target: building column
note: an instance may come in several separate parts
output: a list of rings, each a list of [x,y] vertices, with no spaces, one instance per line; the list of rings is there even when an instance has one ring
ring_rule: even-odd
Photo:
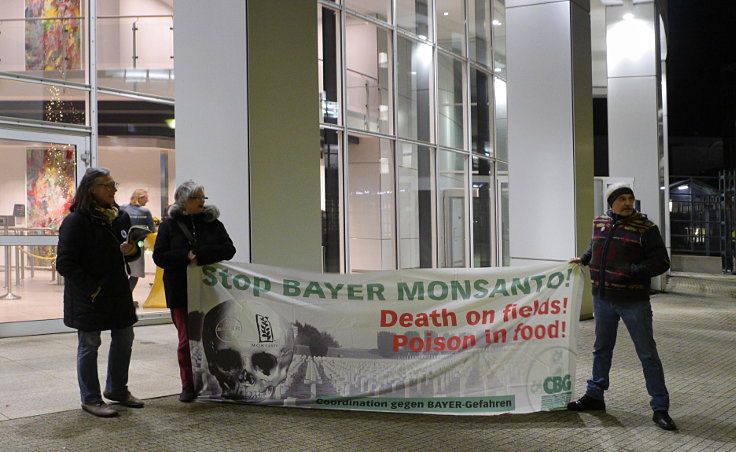
[[[223,220],[238,250],[236,260],[321,272],[320,160],[319,113],[317,54],[317,0],[284,3],[267,0],[223,0],[206,4],[193,0],[177,0],[175,4],[176,106],[176,183],[192,178],[204,185],[210,202],[220,207]]]
[[[588,1],[507,0],[508,126],[509,168],[510,248],[512,266],[545,261],[565,261],[586,251],[590,241],[593,215],[593,139],[590,22]],[[581,314],[585,319],[593,313],[589,293],[586,289]]]
[[[614,177],[629,177],[634,179],[634,191],[642,212],[659,227],[666,238],[665,219],[667,214],[665,210],[667,154],[664,144],[666,134],[663,109],[659,14],[653,1],[646,2],[625,0],[622,5],[606,7],[606,30],[608,87],[607,94],[609,141],[609,176]],[[652,283],[654,289],[662,289],[662,278],[655,278]]]

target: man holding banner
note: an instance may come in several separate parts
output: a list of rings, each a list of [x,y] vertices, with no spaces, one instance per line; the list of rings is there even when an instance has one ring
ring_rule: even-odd
[[[609,386],[609,375],[619,319],[623,320],[633,341],[639,358],[642,364],[647,390],[651,397],[650,405],[654,412],[653,421],[662,429],[674,431],[677,427],[668,414],[669,404],[669,395],[665,384],[664,373],[653,336],[651,304],[649,298],[651,278],[665,272],[670,264],[668,255],[657,226],[634,209],[634,194],[632,188],[624,184],[614,184],[608,188],[606,195],[610,210],[594,219],[591,246],[581,257],[570,259],[570,263],[589,265],[593,288],[594,314],[596,324],[592,376],[587,381],[587,392],[577,401],[569,403],[567,407],[571,411],[605,410],[604,392]]]

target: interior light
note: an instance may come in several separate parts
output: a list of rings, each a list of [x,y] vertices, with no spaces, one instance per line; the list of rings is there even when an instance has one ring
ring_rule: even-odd
[[[635,18],[635,16],[633,13],[629,12],[626,13],[621,17],[625,20],[631,20]]]
[[[444,12],[443,13],[444,16],[448,16],[449,14],[450,13],[446,11]]]
[[[492,21],[492,25],[495,26],[501,26],[502,24],[499,20],[495,19],[493,20]]]
[[[678,187],[678,190],[688,190],[689,188],[689,186],[687,185],[682,185]]]
[[[175,120],[174,118],[170,118],[165,120],[166,125],[171,129],[175,129]]]

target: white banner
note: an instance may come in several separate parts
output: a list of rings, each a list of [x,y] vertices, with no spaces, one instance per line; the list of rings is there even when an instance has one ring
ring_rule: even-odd
[[[562,408],[570,401],[575,370],[577,328],[583,284],[581,266],[557,263],[522,267],[466,269],[418,269],[345,275],[312,273],[252,264],[226,263],[189,269],[190,341],[196,386],[200,400],[227,400],[258,404],[358,410],[476,415],[521,413]]]

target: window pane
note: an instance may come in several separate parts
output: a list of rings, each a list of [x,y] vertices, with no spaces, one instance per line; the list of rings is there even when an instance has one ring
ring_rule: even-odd
[[[454,152],[439,150],[438,155],[439,164],[438,173],[438,184],[439,188],[438,197],[438,217],[439,267],[467,267],[465,250],[467,237],[467,219],[466,215],[467,195],[467,183],[466,156]]]
[[[494,243],[493,236],[494,232],[493,221],[493,198],[494,194],[493,163],[487,159],[473,157],[473,171],[472,175],[473,201],[473,267],[488,267],[493,266],[493,247]]]
[[[434,164],[432,151],[428,147],[399,142],[398,147],[398,178],[399,184],[398,201],[400,251],[400,268],[433,268],[435,244],[433,228],[435,215],[434,188]]]
[[[438,54],[438,92],[439,144],[460,149],[464,148],[464,128],[465,120],[464,116],[463,73],[463,64],[459,61],[443,54]]]
[[[398,78],[398,136],[429,142],[432,138],[432,126],[433,120],[430,102],[433,74],[432,46],[399,37],[398,42],[397,74]]]
[[[341,79],[338,75],[338,67],[340,67],[339,54],[339,15],[336,11],[318,6],[318,68],[320,108],[320,117],[322,122],[336,124],[340,123],[339,115],[340,111],[339,96]]]
[[[169,125],[174,118],[174,106],[105,95],[101,95],[98,103],[99,119],[99,142],[98,146],[99,166],[109,168],[120,185],[116,199],[119,204],[126,204],[135,188],[148,190],[149,203],[146,207],[150,210],[153,216],[160,219],[173,200],[173,193],[176,187],[175,176],[174,129]]]
[[[506,35],[505,0],[494,0],[493,23],[493,45],[494,67],[494,72],[505,80],[507,76],[506,73]]]
[[[433,36],[432,34],[431,13],[431,0],[396,0],[397,26],[422,38],[432,40]]]
[[[393,155],[391,141],[372,137],[351,135],[349,140],[348,159],[349,201],[350,268],[352,272],[395,269],[395,240]]]
[[[465,55],[465,0],[436,0],[437,41],[438,46],[451,52],[461,55]]]
[[[362,13],[368,16],[376,18],[385,22],[391,22],[391,0],[345,0],[346,7]]]
[[[389,31],[381,28],[352,16],[348,16],[346,29],[347,119],[347,126],[359,129],[390,134],[392,130],[392,110],[390,90],[391,80],[390,68],[391,56],[391,40]]]
[[[174,97],[173,12],[173,6],[167,2],[136,3],[119,0],[100,0],[98,4],[97,39],[97,76],[99,85],[116,89],[146,93],[170,98]]]
[[[510,257],[509,199],[508,170],[508,164],[500,162],[497,165],[498,202],[500,206],[500,214],[498,220],[500,226],[501,238],[501,261],[503,266],[508,266],[511,264]]]
[[[323,268],[323,272],[341,272],[341,226],[340,185],[339,160],[341,154],[340,149],[340,134],[334,130],[321,130],[321,156],[320,160],[321,172],[321,193]]]
[[[469,58],[487,67],[491,67],[492,58],[491,35],[491,8],[489,0],[468,0]]]
[[[498,78],[494,78],[495,112],[495,121],[496,145],[495,149],[498,159],[508,160],[508,122],[507,107],[506,82]]]
[[[491,77],[483,71],[472,69],[471,74],[471,129],[472,151],[474,153],[488,156],[493,153],[492,128],[491,114],[493,110],[493,106],[491,84]]]
[[[0,116],[33,120],[84,125],[86,107],[87,91],[63,87],[45,85],[38,83],[23,82],[1,79],[0,84]]]
[[[86,1],[78,0],[67,0],[60,2],[13,0],[4,0],[0,25],[2,57],[0,61],[0,71],[11,72],[45,78],[85,83],[85,49],[87,44],[85,24],[83,15]]]

